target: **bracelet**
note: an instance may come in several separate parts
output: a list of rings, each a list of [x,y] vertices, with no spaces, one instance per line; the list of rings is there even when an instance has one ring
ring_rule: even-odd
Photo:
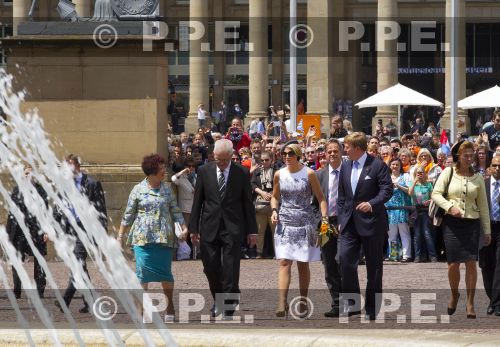
[[[278,213],[278,209],[276,208],[272,208],[272,212],[274,212]]]

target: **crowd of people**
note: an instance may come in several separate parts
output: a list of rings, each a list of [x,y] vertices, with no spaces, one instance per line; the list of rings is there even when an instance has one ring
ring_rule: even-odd
[[[472,142],[460,138],[449,151],[441,142],[439,135],[415,132],[401,137],[369,136],[346,127],[343,118],[335,114],[331,119],[330,133],[325,136],[312,127],[300,138],[287,131],[285,122],[268,122],[264,133],[245,131],[242,120],[235,116],[224,133],[205,127],[201,120],[197,134],[183,134],[172,139],[169,161],[157,154],[145,155],[142,166],[145,178],[131,190],[118,235],[118,241],[133,248],[136,262],[136,275],[144,289],[151,282],[160,282],[168,298],[172,298],[174,285],[171,262],[179,242],[190,244],[193,259],[200,255],[214,301],[217,293],[238,294],[240,259],[274,257],[279,261],[278,282],[280,293],[275,315],[280,317],[288,314],[287,296],[293,262],[297,263],[301,296],[307,297],[310,278],[309,262],[323,260],[325,279],[332,298],[332,306],[325,317],[360,314],[359,301],[351,296],[347,299],[341,295],[360,293],[357,268],[364,262],[367,267],[367,286],[365,310],[368,319],[374,319],[378,309],[375,296],[382,291],[383,261],[416,263],[446,261],[451,292],[448,308],[449,315],[454,313],[459,299],[460,263],[466,263],[467,318],[475,318],[474,297],[477,278],[476,264],[479,259],[486,291],[490,299],[488,314],[500,314],[500,111],[493,116],[494,123]],[[80,171],[78,156],[68,156],[67,161],[73,170],[76,185],[101,214],[102,224],[106,227],[106,209],[101,184]],[[40,233],[40,227],[23,205],[18,190],[14,189],[12,198],[24,213],[34,239],[44,255],[47,236]],[[9,218],[9,235],[22,254],[29,253],[12,214]],[[212,315],[232,316],[234,310],[214,303]],[[64,299],[68,307],[76,290],[71,277]],[[86,247],[77,243],[75,254],[85,267]],[[38,289],[41,296],[46,280],[35,265]],[[305,299],[300,305],[303,319],[310,314]],[[176,310],[169,299],[168,318],[174,320]],[[15,295],[20,296],[20,284],[14,271]],[[171,171],[173,187],[165,183],[167,171]],[[65,223],[59,215],[58,220],[73,234],[71,223]],[[82,312],[89,311],[85,302]],[[236,307],[238,299],[231,301]]]

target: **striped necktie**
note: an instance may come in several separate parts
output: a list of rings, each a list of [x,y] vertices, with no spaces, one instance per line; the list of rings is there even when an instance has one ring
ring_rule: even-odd
[[[329,190],[328,205],[328,215],[331,216],[336,216],[337,214],[337,208],[338,186],[338,172],[337,170],[333,170],[330,175],[332,175],[330,182]]]
[[[222,197],[223,199],[226,188],[226,183],[223,171],[220,171],[218,179],[219,191],[221,197]]]
[[[500,221],[500,206],[499,202],[500,188],[500,182],[497,180],[494,185],[494,187],[491,202],[492,215],[492,219],[495,221]]]

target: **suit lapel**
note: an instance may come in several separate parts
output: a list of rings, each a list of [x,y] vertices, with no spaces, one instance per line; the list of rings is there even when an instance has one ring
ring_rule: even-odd
[[[330,166],[328,165],[324,171],[322,176],[321,179],[322,189],[325,195],[326,200],[328,201],[329,193],[329,178]]]
[[[489,179],[485,180],[485,185],[487,197],[488,203],[488,205],[491,212],[491,178],[487,178]]]
[[[222,200],[219,191],[218,177],[217,170],[218,170],[217,165],[214,164],[213,166],[214,167],[209,170],[208,169],[209,175],[211,177],[209,177],[212,182],[213,186],[214,184],[216,194],[219,198],[219,200]]]
[[[351,178],[353,162],[352,160],[347,160],[343,165],[342,171],[343,169],[345,174],[343,175],[345,182],[346,185],[344,185],[348,188],[347,190],[352,197],[352,191]]]

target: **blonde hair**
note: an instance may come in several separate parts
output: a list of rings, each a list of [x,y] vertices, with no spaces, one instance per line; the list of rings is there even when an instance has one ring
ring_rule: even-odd
[[[288,144],[282,148],[282,152],[283,150],[284,152],[285,148],[290,148],[294,153],[297,157],[299,160],[302,156],[302,151],[301,147],[297,144]]]
[[[347,135],[344,139],[344,143],[349,143],[347,144],[354,146],[352,147],[357,147],[364,151],[368,150],[367,149],[367,141],[366,136],[364,133],[360,132],[354,132],[354,133]]]
[[[425,170],[425,166],[423,165],[419,165],[417,164],[413,172],[413,178],[415,181],[417,176],[417,172],[420,168],[422,170],[425,177],[427,176],[427,174]]]
[[[429,156],[430,162],[432,162],[434,165],[434,159],[429,150],[425,148],[421,148],[417,155],[417,163],[421,162],[420,161],[420,156],[423,154],[427,154]]]

